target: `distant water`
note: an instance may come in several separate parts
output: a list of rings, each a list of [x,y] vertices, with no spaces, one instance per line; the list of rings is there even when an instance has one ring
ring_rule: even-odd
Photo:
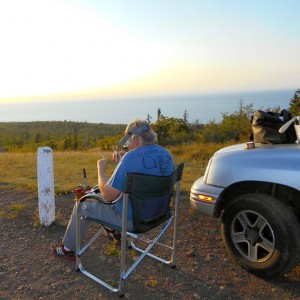
[[[222,113],[231,113],[238,111],[241,100],[244,105],[253,104],[254,109],[263,109],[272,108],[276,106],[283,108],[288,108],[290,99],[293,97],[295,90],[281,90],[279,91],[251,92],[242,92],[222,94],[210,94],[151,97],[128,97],[110,98],[95,100],[57,101],[49,102],[18,104],[0,104],[0,122],[19,121],[81,121],[95,123],[125,124],[137,117],[145,119],[148,114],[152,117],[152,121],[156,122],[158,107],[163,115],[167,117],[183,118],[185,109],[188,115],[188,121],[192,123],[197,120],[200,123],[206,123],[212,120],[219,122],[222,118]]]

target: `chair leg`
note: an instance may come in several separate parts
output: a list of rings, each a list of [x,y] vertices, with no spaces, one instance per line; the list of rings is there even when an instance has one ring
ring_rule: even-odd
[[[126,264],[127,246],[127,235],[125,230],[122,230],[121,243],[121,251],[120,264],[120,268],[119,287],[119,295],[120,297],[123,296],[124,292],[125,284],[125,279],[123,279],[123,277],[126,272]]]
[[[123,289],[124,291],[124,284],[122,280],[121,279],[121,274],[120,277],[120,282],[118,287],[115,287],[102,280],[91,273],[85,270],[81,260],[81,257],[84,251],[88,249],[88,248],[104,231],[104,227],[101,227],[86,244],[82,247],[81,248],[80,227],[80,217],[78,213],[81,204],[80,202],[76,202],[76,270],[81,272],[86,276],[103,286],[113,292],[118,293],[119,293],[120,297],[124,294]],[[126,253],[122,250],[123,254],[120,256],[124,257],[122,259],[123,268],[125,269],[125,265],[126,265],[125,261]],[[125,235],[125,240],[126,238],[126,233]]]
[[[132,242],[131,243],[131,247],[142,254],[139,257],[133,264],[126,272],[122,277],[125,281],[127,278],[138,265],[144,258],[146,256],[148,256],[162,263],[169,265],[172,262],[159,257],[155,255],[150,253],[151,249],[156,245],[160,245],[170,249],[173,250],[172,247],[166,246],[168,245],[160,244],[158,243],[159,239],[163,236],[165,232],[171,224],[173,218],[171,217],[166,224],[161,232],[157,235],[155,239],[146,241],[146,242],[150,243],[149,244],[145,250],[142,249],[138,247]],[[139,239],[137,235],[129,233],[127,234],[130,236]]]
[[[81,260],[81,256],[86,249],[103,233],[104,229],[102,226],[96,233],[82,248],[78,247],[76,251],[76,269],[81,272],[86,276],[113,292],[115,293],[119,293],[120,297],[124,295],[124,284],[120,274],[119,286],[115,287],[102,280],[86,270],[85,270]],[[122,249],[121,258],[121,265],[123,265],[124,270],[126,265],[125,258],[126,260],[126,254]],[[126,237],[125,235],[125,239],[126,241]],[[125,245],[126,247],[126,242]]]
[[[180,182],[179,180],[176,184],[176,190],[175,203],[174,222],[173,241],[173,249],[171,257],[171,266],[174,267],[176,266],[176,261],[177,243],[178,234],[177,231],[178,226],[179,210],[180,191]]]

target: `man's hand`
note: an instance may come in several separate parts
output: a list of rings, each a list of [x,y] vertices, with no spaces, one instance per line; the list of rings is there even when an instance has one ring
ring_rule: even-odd
[[[102,195],[103,191],[105,185],[107,181],[106,172],[107,164],[107,160],[106,158],[102,158],[97,161],[98,177],[98,185],[101,193]]]
[[[126,152],[123,150],[120,151],[116,150],[113,152],[112,159],[114,160],[112,161],[119,162]]]
[[[100,175],[101,176],[105,176],[106,171],[107,167],[107,159],[103,158],[101,160],[100,158],[97,162],[98,171]]]
[[[106,176],[107,161],[108,160],[104,158],[97,160],[98,178],[98,186],[103,197],[106,201],[112,201],[116,199],[120,196],[121,193],[122,192],[112,187],[108,184],[107,183],[108,180]]]

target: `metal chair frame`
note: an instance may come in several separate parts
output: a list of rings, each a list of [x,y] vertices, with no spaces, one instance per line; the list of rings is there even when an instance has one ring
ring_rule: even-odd
[[[80,220],[82,217],[78,213],[83,202],[88,199],[92,199],[107,204],[112,204],[119,200],[118,199],[112,202],[107,202],[102,198],[100,194],[89,194],[85,195],[76,202],[76,270],[80,271],[89,278],[113,292],[118,293],[120,297],[124,295],[124,291],[125,281],[146,256],[150,257],[164,264],[169,265],[174,268],[176,264],[177,232],[179,212],[180,192],[180,185],[184,164],[182,163],[177,167],[172,176],[172,187],[168,187],[175,191],[171,196],[174,200],[174,215],[170,215],[162,224],[159,224],[149,230],[141,233],[131,232],[127,230],[127,222],[128,202],[131,191],[131,183],[127,182],[127,186],[123,192],[122,228],[117,228],[116,226],[94,219],[88,217],[84,217],[88,220],[93,221],[102,225],[101,227],[85,245],[81,247],[80,232]],[[113,228],[122,232],[121,240],[120,271],[118,281],[119,281],[118,286],[113,286],[106,281],[95,276],[84,268],[81,258],[84,252],[104,231],[104,226]],[[169,249],[171,253],[169,260],[160,257],[149,252],[156,245]],[[127,248],[133,249],[140,253],[139,257],[131,266],[126,269],[126,258]],[[173,222],[173,240],[171,246],[164,243],[158,242]],[[143,237],[143,233],[150,231],[154,228],[156,228],[160,225],[164,225],[163,226],[158,235],[153,239]],[[139,240],[145,242],[148,246],[144,249],[137,247],[133,240]],[[127,238],[130,239],[130,246],[128,247]]]

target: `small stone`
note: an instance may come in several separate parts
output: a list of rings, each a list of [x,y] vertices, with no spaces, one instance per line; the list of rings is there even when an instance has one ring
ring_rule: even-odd
[[[195,256],[195,252],[193,249],[191,250],[187,252],[186,251],[186,256],[189,257],[194,257]]]

